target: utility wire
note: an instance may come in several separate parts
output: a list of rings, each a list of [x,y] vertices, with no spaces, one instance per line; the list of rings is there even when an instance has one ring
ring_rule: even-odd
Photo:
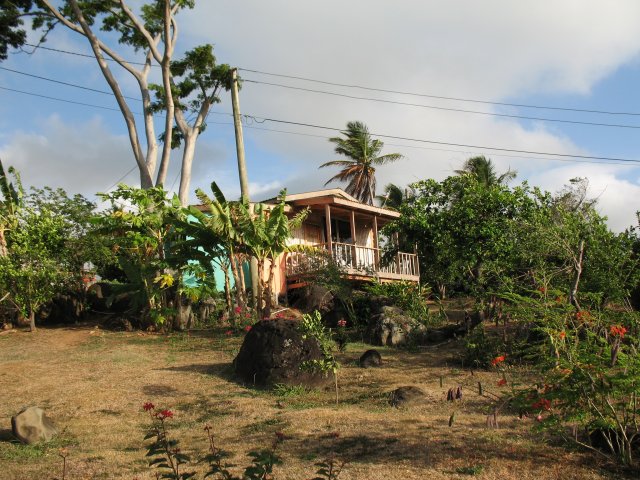
[[[84,86],[63,81],[41,76],[20,71],[0,66],[0,70],[3,70],[17,74],[34,78],[50,82],[81,89],[107,95],[113,96],[113,92],[109,91],[96,89]],[[137,101],[141,101],[141,99],[123,95],[123,97],[128,99]]]
[[[105,192],[107,192],[116,186],[120,183],[134,171],[139,166],[135,165],[115,182],[115,183],[105,190]]]
[[[491,112],[487,112],[447,107],[419,104],[367,97],[364,97],[320,90],[311,89],[275,83],[258,81],[244,78],[244,82],[259,84],[313,93],[359,100],[370,101],[404,106],[408,106],[421,108],[480,115],[512,118],[548,122],[562,123],[604,127],[621,128],[640,129],[640,125],[618,124],[614,124],[571,120],[542,117],[537,117]]]
[[[421,143],[450,146],[465,148],[477,149],[535,155],[541,155],[553,157],[593,160],[600,160],[616,162],[636,163],[640,163],[640,159],[632,159],[612,157],[580,155],[574,154],[565,154],[550,152],[545,152],[476,145],[440,141],[390,135],[384,134],[372,133],[371,135],[383,138]],[[319,125],[308,123],[291,121],[266,117],[258,117],[244,114],[244,119],[252,119],[259,123],[269,122],[300,126],[338,132],[343,130],[339,128]],[[114,111],[119,111],[119,109],[70,100],[53,97],[0,86],[1,89],[61,102]],[[215,124],[232,125],[228,122],[209,122]],[[143,113],[133,112],[139,115]],[[257,127],[247,127],[250,128],[259,128]]]
[[[593,109],[585,109],[544,105],[501,102],[478,99],[437,95],[371,87],[362,85],[342,83],[316,79],[300,76],[282,74],[246,68],[238,67],[238,70],[257,74],[298,80],[333,86],[379,92],[427,98],[492,105],[537,109],[608,115],[640,116],[640,112],[634,112],[612,111]],[[48,47],[33,44],[25,43],[25,45],[38,49],[95,59],[93,55]],[[142,62],[128,61],[128,63],[136,65],[146,65]],[[106,60],[113,61],[113,59],[106,57]],[[159,65],[153,64],[152,67],[159,67]]]
[[[633,159],[595,156],[572,154],[565,154],[550,152],[545,152],[485,146],[421,139],[375,133],[371,133],[372,136],[421,143],[452,146],[466,148],[490,150],[537,155],[543,155],[555,157],[563,157],[581,159],[601,160],[610,161],[636,163],[640,163],[640,159]],[[326,130],[341,132],[343,129],[319,125],[301,122],[297,122],[271,118],[261,117],[263,121],[308,127]]]

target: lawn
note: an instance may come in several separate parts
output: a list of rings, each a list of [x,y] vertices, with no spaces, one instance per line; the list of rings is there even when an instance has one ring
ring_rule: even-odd
[[[41,328],[35,333],[16,331],[0,334],[0,477],[4,479],[45,479],[62,478],[61,448],[68,450],[66,479],[152,479],[156,474],[147,466],[143,438],[150,419],[141,407],[145,401],[176,412],[168,422],[172,436],[181,440],[180,447],[194,458],[206,454],[207,446],[204,425],[210,424],[218,446],[230,452],[237,471],[248,464],[247,451],[270,446],[277,431],[287,436],[279,451],[285,461],[275,469],[277,479],[306,479],[314,476],[315,464],[334,452],[337,458],[347,462],[340,479],[443,479],[468,478],[512,480],[621,478],[605,462],[593,454],[560,446],[531,431],[534,420],[504,413],[499,419],[500,429],[487,429],[486,421],[490,400],[478,395],[477,382],[483,383],[485,392],[501,392],[496,372],[471,372],[458,367],[458,345],[450,344],[414,352],[381,348],[383,368],[363,370],[357,366],[358,355],[371,346],[351,343],[345,353],[339,355],[340,404],[336,406],[333,389],[310,391],[287,387],[267,392],[236,383],[231,364],[243,338],[225,336],[223,332],[202,331],[164,336],[159,334],[108,332],[89,324],[75,327]],[[50,445],[24,446],[11,441],[10,417],[27,405],[37,405],[45,409],[62,432]],[[403,409],[388,406],[387,393],[401,385],[415,385],[427,392],[424,405]],[[463,384],[464,399],[454,405],[445,401],[447,388]],[[448,420],[455,409],[455,421],[450,428]],[[205,464],[193,467],[204,472]]]

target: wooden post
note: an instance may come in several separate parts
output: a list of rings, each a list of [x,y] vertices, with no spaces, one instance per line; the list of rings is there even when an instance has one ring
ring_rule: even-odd
[[[355,215],[355,211],[351,210],[350,220],[351,234],[352,240],[353,242],[352,251],[351,268],[356,269],[357,267],[356,244],[356,238]]]
[[[380,268],[379,249],[378,226],[377,221],[377,217],[375,214],[373,217],[374,240],[374,249],[375,247],[374,254],[374,267],[377,273]]]
[[[393,238],[395,245],[398,249],[396,257],[396,261],[397,271],[396,273],[400,274],[401,272],[400,256],[399,247],[399,239],[397,231],[393,234]]]
[[[330,207],[329,204],[325,204],[325,217],[327,237],[327,244],[330,256],[333,260],[332,240],[331,217]]]
[[[234,125],[237,155],[237,160],[241,194],[241,199],[249,203],[249,185],[245,159],[243,135],[239,103],[238,84],[237,70],[235,67],[232,71],[232,86],[231,90]],[[258,276],[257,259],[251,257],[250,264],[250,270],[252,289],[252,294],[254,298],[254,302],[257,307],[256,293],[258,289]]]

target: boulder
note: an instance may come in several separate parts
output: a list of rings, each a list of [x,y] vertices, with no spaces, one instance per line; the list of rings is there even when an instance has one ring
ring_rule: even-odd
[[[13,435],[22,442],[28,444],[33,444],[42,441],[50,441],[58,432],[49,418],[45,414],[41,408],[33,406],[24,409],[11,419]]]
[[[407,343],[410,335],[420,335],[427,329],[419,322],[411,317],[407,316],[401,308],[388,305],[381,305],[378,312],[374,311],[368,326],[368,332],[371,343],[375,345],[386,346],[397,346]]]
[[[397,408],[402,407],[408,407],[423,404],[426,400],[426,395],[420,388],[413,386],[402,386],[389,393],[389,401],[390,405]]]
[[[276,319],[274,320],[263,320],[254,325],[246,335],[238,354],[234,361],[235,372],[244,382],[261,387],[270,387],[277,384],[315,386],[324,384],[328,379],[322,372],[301,368],[303,362],[324,359],[319,344],[315,338],[304,338],[298,327],[298,320]]]
[[[359,360],[359,364],[361,368],[379,367],[382,363],[382,359],[380,353],[374,349],[370,349],[363,353]]]

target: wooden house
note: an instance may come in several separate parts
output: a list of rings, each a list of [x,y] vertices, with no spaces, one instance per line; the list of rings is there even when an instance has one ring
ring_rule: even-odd
[[[401,280],[415,282],[419,282],[419,268],[417,255],[413,253],[399,253],[392,259],[382,259],[379,230],[386,224],[400,217],[400,212],[362,203],[341,189],[329,189],[318,191],[286,195],[288,213],[294,214],[305,209],[309,209],[309,213],[304,222],[294,233],[290,243],[313,247],[331,258],[342,267],[348,278],[357,281],[377,280],[383,282]],[[276,297],[291,289],[305,285],[305,275],[309,274],[309,253],[299,252],[289,252],[279,258],[274,287]],[[267,204],[277,202],[275,198],[261,202]]]

